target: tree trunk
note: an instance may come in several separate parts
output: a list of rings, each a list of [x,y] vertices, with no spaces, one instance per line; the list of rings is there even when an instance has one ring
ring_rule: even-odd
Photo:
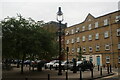
[[[17,63],[17,68],[19,68],[20,67],[20,63],[18,61]]]
[[[31,71],[31,65],[29,63],[29,71]]]
[[[23,74],[23,70],[24,64],[25,54],[23,54],[22,62],[21,67],[21,74]]]

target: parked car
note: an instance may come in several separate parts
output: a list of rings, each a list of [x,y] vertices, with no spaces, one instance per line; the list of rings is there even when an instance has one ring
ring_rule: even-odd
[[[31,61],[31,65],[30,63],[31,67],[37,68],[40,67],[44,67],[44,64],[48,61],[42,60],[34,60],[36,61]]]
[[[50,62],[45,64],[45,66],[44,64],[45,68],[47,68],[54,67],[52,66],[56,63],[59,63],[59,60],[54,60]]]
[[[21,60],[14,60],[13,62],[14,64],[21,63],[23,61]]]
[[[25,60],[24,63],[26,65],[30,65],[31,61],[29,60]]]
[[[78,66],[83,62],[81,61],[77,61],[76,64],[76,69],[79,70],[79,67]],[[74,64],[70,65],[70,70],[73,71],[73,65]]]
[[[30,65],[33,67],[37,67],[37,62],[32,60]]]
[[[69,62],[65,61],[61,64],[62,68],[62,69],[67,70],[65,69],[70,69],[70,68],[73,64],[73,62],[71,61],[67,61]]]
[[[88,70],[92,70],[94,67],[92,62],[90,61],[83,61],[82,63],[78,65],[78,69],[76,70],[80,70],[81,69],[83,71]]]
[[[54,63],[52,68],[58,69],[59,67],[59,62],[56,62]],[[61,60],[61,66],[63,62]]]

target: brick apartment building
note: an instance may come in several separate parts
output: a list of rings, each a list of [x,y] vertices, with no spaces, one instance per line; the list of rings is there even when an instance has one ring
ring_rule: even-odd
[[[58,43],[59,39],[59,32],[58,34],[59,28],[59,23],[54,21],[51,21],[47,23],[44,25],[44,28],[51,32],[55,34],[57,36],[55,38]],[[61,36],[61,47],[62,49],[61,60],[64,60],[65,58],[65,53],[64,55],[63,50],[65,46],[64,42],[65,44],[65,38],[64,31],[67,26],[66,22],[64,25],[62,22],[61,26],[62,30],[61,33],[62,31]],[[58,59],[58,56],[57,57]]]
[[[68,57],[71,61],[74,58],[78,59],[77,58],[77,56],[79,52],[81,46],[83,57],[82,59],[89,60],[90,60],[95,64],[93,65],[107,66],[105,65],[110,64],[115,67],[115,66],[117,67],[120,63],[120,10],[101,16],[97,17],[95,17],[90,14],[88,14],[88,15],[84,21],[80,23],[66,28],[65,31],[65,50],[67,46],[68,48],[69,46]]]

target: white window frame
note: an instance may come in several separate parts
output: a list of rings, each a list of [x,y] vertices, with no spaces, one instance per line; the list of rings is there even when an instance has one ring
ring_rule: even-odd
[[[80,37],[77,37],[77,41],[75,42],[80,42]]]
[[[85,31],[85,26],[82,26],[82,31]]]
[[[117,36],[120,36],[120,28],[118,29],[117,30]]]
[[[74,29],[72,29],[71,32],[71,34],[74,34]]]
[[[96,33],[95,38],[96,40],[99,39],[99,33]]]
[[[108,25],[108,19],[105,19],[104,22],[104,26]]]
[[[79,54],[80,49],[78,46],[77,51]]]
[[[120,21],[120,15],[115,17],[115,22],[116,22]]]
[[[91,30],[92,28],[90,23],[88,26],[88,30]]]
[[[84,46],[83,48],[83,52],[86,52],[86,48]]]
[[[95,28],[98,28],[98,22],[95,22]]]
[[[66,35],[69,35],[69,31],[66,31]]]
[[[83,60],[83,61],[87,59],[86,58],[84,55]]]
[[[104,33],[104,38],[108,38],[109,36],[109,32],[107,31],[105,32]]]
[[[67,39],[66,44],[69,44],[69,40],[68,41]]]
[[[92,52],[92,47],[89,47],[89,52]]]
[[[96,51],[100,51],[100,46],[98,45],[96,45]]]
[[[82,40],[84,43],[85,39],[85,36],[82,36]]]
[[[89,58],[89,62],[90,61],[93,62],[93,57],[91,55]],[[91,60],[92,60],[92,61],[91,61]]]
[[[75,41],[75,39],[71,39],[71,43],[74,43]]]
[[[74,53],[75,52],[75,48],[72,48],[71,52]]]
[[[110,50],[110,45],[108,44],[105,45],[105,50]],[[107,49],[107,47],[108,47],[108,48]]]
[[[106,56],[106,63],[110,63],[110,56]]]
[[[80,27],[76,28],[76,33],[79,32],[80,32],[80,28],[78,28]]]
[[[120,49],[120,43],[118,43],[118,49]]]
[[[92,39],[92,35],[89,35],[88,38],[89,41],[93,40]]]

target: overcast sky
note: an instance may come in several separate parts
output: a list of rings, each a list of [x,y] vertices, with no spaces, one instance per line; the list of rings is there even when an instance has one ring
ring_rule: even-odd
[[[64,19],[63,23],[68,23],[68,27],[76,24],[80,23],[85,20],[86,16],[90,13],[91,14],[95,17],[98,17],[118,10],[118,3],[120,0],[89,0],[62,0],[58,2],[57,1],[59,0],[51,0],[51,3],[50,0],[19,0],[1,0],[0,3],[0,11],[1,15],[0,16],[0,20],[1,20],[8,16],[13,17],[17,15],[18,12],[20,14],[26,18],[30,17],[32,18],[36,21],[38,21],[42,20],[46,22],[52,21],[56,21],[56,14],[58,10],[58,7],[61,7],[64,15]]]

